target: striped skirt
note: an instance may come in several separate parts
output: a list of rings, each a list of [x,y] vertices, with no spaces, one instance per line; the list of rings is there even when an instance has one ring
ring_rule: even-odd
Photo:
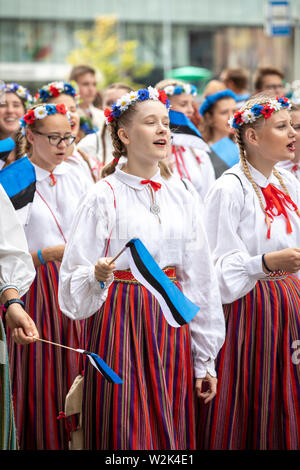
[[[86,349],[99,354],[104,360],[123,380],[122,386],[109,383],[87,361],[86,365],[83,396],[83,425],[85,449],[109,449],[136,450],[159,449],[195,449],[195,432],[193,374],[189,326],[174,328],[167,324],[158,303],[153,295],[136,281],[129,271],[114,272],[115,280],[109,290],[107,300],[100,310],[85,323]],[[175,269],[165,269],[166,274],[175,281]]]
[[[197,417],[197,431],[198,445],[199,449],[224,450],[232,449],[269,450],[300,450],[300,281],[289,275],[283,279],[258,281],[254,289],[244,297],[224,307],[227,329],[226,340],[219,354],[217,363],[218,383],[217,396],[210,406],[201,405]]]
[[[0,450],[17,450],[17,444],[13,410],[9,369],[5,334],[1,318],[0,319]]]
[[[15,416],[20,448],[24,450],[63,450],[68,449],[68,434],[65,421],[57,418],[60,412],[64,411],[65,397],[78,372],[79,355],[75,352],[44,343],[38,342],[24,346],[18,345],[8,338],[8,348],[11,371]],[[27,294],[23,298],[25,309],[35,322],[41,338],[75,348],[79,348],[80,323],[69,319],[60,311],[57,298],[59,263],[50,262],[37,268],[36,278]]]

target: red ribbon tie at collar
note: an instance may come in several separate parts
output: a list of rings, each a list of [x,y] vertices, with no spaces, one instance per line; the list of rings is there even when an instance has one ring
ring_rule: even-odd
[[[293,211],[295,211],[300,217],[300,213],[296,204],[292,200],[289,195],[283,192],[273,185],[269,184],[266,188],[261,188],[263,194],[266,202],[266,206],[265,209],[267,216],[268,229],[267,238],[270,238],[271,224],[276,216],[283,215],[286,219],[287,229],[287,233],[292,233],[292,228],[288,214],[286,209]]]
[[[148,179],[144,180],[143,181],[142,179],[141,184],[147,185],[145,184],[150,184],[153,189],[155,192],[159,189],[161,188],[161,184],[157,182],[152,181]]]

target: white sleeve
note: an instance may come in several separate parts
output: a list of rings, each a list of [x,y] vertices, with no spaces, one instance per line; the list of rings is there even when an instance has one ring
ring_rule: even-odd
[[[80,319],[87,318],[95,313],[102,305],[106,299],[107,295],[108,289],[113,279],[102,288],[96,279],[94,273],[94,267],[98,259],[104,256],[107,241],[112,227],[114,223],[115,213],[112,196],[104,189],[103,193],[94,191],[89,192],[78,208],[72,223],[71,236],[67,243],[60,270],[59,279],[59,290],[58,295],[60,307],[64,314],[73,319]],[[92,188],[100,188],[99,183]]]
[[[215,172],[210,158],[207,152],[206,152],[202,150],[200,151],[196,149],[196,153],[199,154],[200,160],[202,161],[203,169],[202,167],[203,177],[203,186],[201,192],[203,200],[205,199],[207,193],[214,183],[216,178],[215,177]]]
[[[81,139],[77,145],[77,148],[81,150],[85,153],[90,157],[95,158],[99,160],[99,149],[97,154],[97,141],[99,134],[99,130],[98,132],[90,134]],[[101,160],[102,162],[102,158],[101,156]]]
[[[0,184],[0,199],[1,203],[0,220],[0,296],[7,288],[15,288],[21,297],[27,292],[35,277],[35,271],[31,255],[28,252],[28,248],[25,234],[12,205],[2,186]]]
[[[262,255],[251,256],[239,235],[238,230],[241,214],[244,203],[244,193],[241,184],[236,177],[231,175],[221,177],[210,191],[207,196],[205,201],[204,212],[205,225],[216,271],[223,304],[228,304],[242,297],[252,290],[258,280],[267,277],[262,268]],[[226,178],[226,186],[224,183],[224,178]]]
[[[196,197],[193,212],[192,235],[190,241],[186,245],[184,252],[181,266],[178,270],[178,279],[181,283],[184,295],[201,308],[198,313],[189,324],[191,335],[195,375],[196,378],[203,378],[208,371],[212,376],[216,376],[214,361],[224,342],[225,336],[225,323],[220,294],[214,269],[211,257],[207,238],[200,213],[199,204]]]

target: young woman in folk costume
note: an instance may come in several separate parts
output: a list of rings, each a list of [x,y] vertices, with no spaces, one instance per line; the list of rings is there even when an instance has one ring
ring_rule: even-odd
[[[215,172],[216,178],[239,161],[239,156],[238,147],[235,143],[233,134],[228,123],[229,119],[237,109],[236,94],[228,89],[223,89],[223,84],[215,82],[212,87],[208,84],[205,98],[200,107],[199,111],[202,118],[199,128],[204,139],[210,149],[209,153]],[[213,92],[210,90],[216,90]]]
[[[78,105],[80,98],[76,88],[69,83],[60,81],[56,82],[52,82],[40,88],[35,96],[35,103],[42,103],[63,104],[67,107],[71,117],[71,127],[72,135],[77,137],[80,125],[80,117],[78,111]],[[84,151],[80,150],[76,144],[77,140],[75,138],[75,142],[68,149],[66,161],[69,163],[79,166],[84,172],[87,178],[94,182],[98,180],[99,178],[100,169],[97,160]]]
[[[288,160],[283,162],[279,162],[277,166],[285,169],[289,171],[300,181],[300,104],[292,104],[291,111],[290,111],[292,123],[293,127],[297,134],[296,136],[295,151],[295,158],[292,160]]]
[[[191,147],[187,134],[183,144],[181,136],[179,145],[177,133],[172,132],[172,144],[170,160],[169,160],[172,173],[191,181],[203,201],[208,190],[215,180],[214,170],[207,152],[209,149],[203,140],[201,145],[201,138],[197,139],[199,142],[199,148]],[[177,80],[167,79],[158,83],[156,87],[164,91],[167,95],[171,105],[172,110],[182,113],[191,121],[195,113],[193,105],[197,91],[195,86]]]
[[[198,393],[208,401],[215,395],[216,380],[214,369],[214,359],[223,342],[225,330],[220,298],[205,233],[199,219],[198,195],[188,181],[186,187],[179,178],[163,178],[160,169],[167,153],[170,139],[168,101],[165,93],[151,87],[126,94],[122,99],[123,106],[115,105],[106,114],[114,146],[114,160],[104,171],[104,178],[89,192],[76,214],[61,269],[59,296],[61,308],[71,318],[90,318],[86,323],[86,349],[98,353],[123,380],[123,385],[110,384],[88,363],[85,370],[82,413],[83,417],[84,449],[195,449],[193,362]],[[201,308],[189,325],[175,328],[166,323],[159,305],[154,296],[135,279],[129,270],[128,256],[124,252],[110,267],[108,263],[124,246],[132,237],[139,237],[159,265],[176,284],[181,283],[184,294]],[[208,381],[210,390],[203,395],[202,381]],[[121,156],[127,156],[126,164],[118,164]],[[106,281],[102,287],[98,281]]]
[[[296,131],[292,127],[287,98],[277,98],[262,93],[249,100],[234,116],[232,123],[240,150],[240,162],[218,179],[206,199],[205,212],[206,227],[218,278],[227,326],[226,340],[217,360],[218,382],[218,394],[212,406],[199,413],[199,447],[209,449],[300,449],[300,376],[299,355],[295,349],[299,343],[300,333],[300,185],[288,171],[274,167],[280,161],[294,160]]]
[[[15,342],[22,344],[32,343],[35,337],[39,336],[33,321],[25,311],[19,298],[28,290],[35,276],[35,272],[31,256],[29,255],[25,235],[12,204],[1,185],[0,186],[0,201],[1,205],[0,218],[0,301],[5,307],[5,319],[6,325],[10,328],[12,336]],[[10,374],[6,346],[6,338],[1,317],[0,315],[0,414],[1,418],[0,423],[0,450],[16,450],[18,446],[14,420],[13,403],[11,393]]]
[[[24,115],[26,108],[32,104],[32,98],[29,91],[24,87],[16,83],[4,83],[0,88],[0,94],[3,94],[0,100],[0,140],[11,137],[14,141],[20,127],[20,118]],[[16,157],[15,148],[10,153],[5,161],[0,160],[0,169],[15,161]]]
[[[16,211],[23,223],[29,249],[36,269],[36,278],[29,291],[23,298],[26,310],[35,322],[41,338],[72,347],[79,347],[80,323],[69,320],[60,311],[57,297],[59,268],[70,232],[71,222],[79,200],[93,183],[87,180],[80,169],[65,162],[67,150],[74,140],[70,125],[71,119],[64,104],[45,104],[30,109],[22,120],[22,126],[24,145],[23,153],[27,154],[33,164],[36,175],[36,189],[32,203]],[[14,398],[16,422],[21,449],[55,450],[68,449],[67,434],[64,421],[56,419],[60,412],[64,410],[64,402],[66,394],[78,372],[78,358],[76,354],[63,349],[48,345],[39,342],[29,347],[14,346],[9,340],[9,354],[12,373],[12,387]]]

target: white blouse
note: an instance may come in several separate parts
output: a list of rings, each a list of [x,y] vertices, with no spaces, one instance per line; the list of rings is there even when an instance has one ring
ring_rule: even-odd
[[[102,289],[94,274],[94,267],[99,257],[104,257],[109,236],[110,242],[107,256],[112,257],[119,253],[129,239],[136,237],[140,238],[161,268],[172,266],[176,267],[177,277],[182,284],[184,294],[200,307],[200,311],[190,323],[196,377],[204,377],[208,371],[215,376],[214,360],[224,341],[225,329],[220,296],[204,229],[199,216],[198,197],[189,181],[186,187],[180,179],[174,177],[167,181],[162,178],[159,172],[151,179],[163,186],[154,194],[156,204],[161,208],[158,216],[150,212],[151,198],[150,186],[141,184],[141,178],[123,172],[120,168],[116,168],[115,173],[97,183],[88,193],[76,214],[64,255],[60,271],[59,303],[62,310],[69,318],[78,319],[87,318],[99,309],[106,299],[109,283]],[[116,270],[129,269],[129,262],[125,252],[116,261]],[[114,194],[116,199],[116,209],[114,205]]]
[[[183,146],[183,150],[180,152],[177,147],[176,154],[177,152],[177,158],[172,150],[172,172],[182,178],[187,178],[193,185],[197,191],[202,201],[203,202],[208,191],[215,181],[215,172],[209,156],[207,152],[201,149],[187,147]]]
[[[48,247],[64,244],[70,235],[72,221],[75,211],[80,200],[94,183],[87,179],[81,170],[70,164],[63,162],[54,169],[53,174],[56,181],[56,185],[51,185],[50,173],[34,164],[36,175],[36,191],[32,203],[17,211],[23,224],[28,243],[29,251],[32,252]]]
[[[300,182],[300,162],[295,163],[291,160],[286,160],[288,161],[279,162],[277,165],[278,168],[283,168],[288,171],[291,172]]]
[[[0,216],[0,297],[5,290],[11,288],[15,288],[18,292],[20,297],[24,295],[28,290],[35,276],[35,271],[31,256],[28,252],[28,248],[26,238],[22,227],[18,219],[15,211],[6,193],[0,184],[0,201],[1,205]]]
[[[286,227],[286,220],[283,215],[275,217],[271,225],[271,238],[267,239],[267,226],[265,220],[265,215],[261,208],[258,198],[250,182],[244,174],[241,162],[228,170],[217,180],[206,197],[204,209],[205,224],[216,270],[223,304],[228,304],[242,297],[252,290],[259,279],[264,279],[268,277],[262,269],[262,254],[280,250],[290,247],[300,247],[300,219],[296,212],[286,209],[292,226],[292,233],[288,234]],[[295,204],[300,208],[300,184],[293,175],[283,169],[277,169],[283,178],[290,195]],[[257,185],[264,188],[271,184],[282,190],[279,182],[273,173],[267,178],[257,170],[249,164],[250,171]],[[263,194],[261,199],[265,201]]]

